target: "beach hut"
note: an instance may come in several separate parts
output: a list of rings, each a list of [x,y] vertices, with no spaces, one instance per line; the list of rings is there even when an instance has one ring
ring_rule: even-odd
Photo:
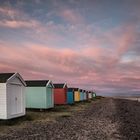
[[[93,98],[96,98],[96,93],[94,91],[92,95],[93,95]]]
[[[78,102],[79,100],[80,102],[80,93],[79,88],[74,88],[74,101]]]
[[[86,90],[82,91],[84,92],[84,100],[87,100],[87,95]]]
[[[70,104],[74,104],[74,89],[72,88],[68,88],[67,91],[67,103]]]
[[[67,104],[67,84],[65,83],[61,83],[63,84],[54,84],[54,104],[58,105],[61,104]]]
[[[88,98],[91,99],[92,99],[92,92],[90,90],[88,93]]]
[[[0,119],[10,119],[18,117],[25,115],[25,88],[26,84],[23,79],[20,75],[19,73],[0,73]]]
[[[89,91],[86,90],[85,94],[86,92],[86,99],[89,100]]]
[[[27,81],[26,82],[27,85],[26,90],[26,108],[43,109],[53,108],[54,106],[54,96],[53,89],[54,87],[52,81],[48,80],[29,80]]]
[[[84,99],[84,90],[80,89],[80,101],[83,101]]]

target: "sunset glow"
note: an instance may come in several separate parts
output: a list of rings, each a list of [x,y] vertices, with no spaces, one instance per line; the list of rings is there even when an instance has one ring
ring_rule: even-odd
[[[102,1],[94,0],[35,0],[28,1],[22,0],[1,0],[0,3],[0,66],[0,72],[18,72],[22,75],[24,79],[50,79],[55,82],[67,82],[69,86],[79,87],[85,89],[89,89],[97,91],[100,94],[128,94],[126,93],[136,94],[140,93],[140,0],[106,0]]]

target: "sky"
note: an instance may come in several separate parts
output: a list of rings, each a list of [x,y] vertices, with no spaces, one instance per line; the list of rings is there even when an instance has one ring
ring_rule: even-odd
[[[115,95],[140,94],[140,0],[27,0],[0,0],[0,72],[19,72],[25,80],[38,79],[49,79],[56,83],[60,83],[67,82],[68,86],[77,87],[89,90],[93,90],[97,92],[97,94],[110,95]]]

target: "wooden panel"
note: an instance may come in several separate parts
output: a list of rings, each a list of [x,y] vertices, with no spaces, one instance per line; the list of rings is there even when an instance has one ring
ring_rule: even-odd
[[[21,85],[9,84],[11,83],[7,84],[7,90],[8,88],[7,93],[8,94],[7,97],[8,98],[7,101],[8,117],[8,118],[15,117],[20,114],[24,114],[26,112],[24,111],[25,107],[23,101],[24,97],[23,99],[23,95],[22,86]]]
[[[74,93],[70,91],[68,91],[67,94],[67,103],[69,104],[73,104],[74,102]]]
[[[83,101],[84,99],[84,92],[80,92],[80,101]]]
[[[92,97],[92,93],[88,93],[89,95],[89,99],[93,98]]]
[[[46,87],[26,87],[26,108],[35,108],[42,109],[46,109],[46,105],[47,107],[46,102]]]
[[[50,108],[54,107],[54,98],[53,89],[51,87],[47,87],[46,98],[46,108]]]
[[[67,103],[66,90],[65,89],[61,89],[60,87],[60,89],[58,88],[56,89],[54,89],[54,104],[66,104]]]
[[[6,107],[7,109],[6,105],[7,107],[6,100],[6,84],[5,83],[1,83],[0,86],[0,119],[6,119],[7,117],[7,112]]]
[[[74,100],[76,101],[80,101],[80,95],[79,91],[75,91],[74,94]]]

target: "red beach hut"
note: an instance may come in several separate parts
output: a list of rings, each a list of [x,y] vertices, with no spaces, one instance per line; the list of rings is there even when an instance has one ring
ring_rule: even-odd
[[[67,104],[67,84],[65,83],[60,84],[56,83],[58,84],[54,84],[54,104],[57,105]]]

